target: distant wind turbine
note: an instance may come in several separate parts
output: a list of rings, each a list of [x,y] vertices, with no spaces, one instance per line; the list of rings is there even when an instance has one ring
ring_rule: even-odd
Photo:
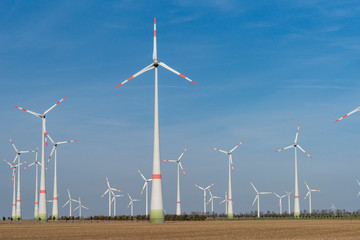
[[[145,195],[146,199],[146,216],[148,216],[148,185],[149,185],[148,183],[153,180],[151,179],[146,179],[142,173],[141,173],[139,169],[138,170],[138,171],[141,176],[145,182],[144,183],[141,193],[142,196],[144,189],[145,187],[146,189],[146,197]]]
[[[311,192],[318,192],[321,190],[310,189],[305,180],[305,184],[308,190],[308,192],[305,197],[304,200],[309,196],[309,210],[310,216],[312,212],[311,201]]]
[[[213,216],[214,214],[213,203],[214,199],[220,199],[221,197],[216,196],[212,195],[211,191],[209,188],[208,191],[210,195],[210,197],[207,203],[208,204],[209,204],[211,200],[211,212]]]
[[[133,216],[133,203],[135,202],[139,202],[140,200],[139,199],[135,199],[131,198],[130,194],[128,192],[128,196],[130,200],[130,201],[128,205],[129,208],[131,205],[131,216]]]
[[[108,188],[100,198],[103,198],[108,192],[109,198],[108,202],[109,204],[109,216],[111,216],[111,196],[113,193],[113,191],[121,192],[122,191],[114,188],[111,188],[109,182],[108,177],[106,177],[107,183]]]
[[[77,200],[73,199],[72,199],[70,194],[69,189],[67,189],[68,193],[69,200],[62,206],[65,207],[68,203],[69,205],[69,217],[73,216],[72,215],[72,202],[78,202]],[[50,201],[52,202],[51,199]]]
[[[231,219],[233,218],[233,210],[232,197],[232,193],[231,174],[231,169],[234,170],[233,166],[232,155],[231,155],[234,150],[241,145],[244,141],[242,141],[234,147],[234,148],[227,152],[228,151],[221,150],[217,148],[211,147],[213,149],[220,152],[227,154],[229,158],[229,167],[228,172],[229,176],[228,185],[228,218]]]
[[[259,192],[255,187],[251,181],[252,188],[253,187],[257,194],[252,204],[253,206],[257,199],[258,206],[257,207],[257,214],[259,219],[260,217],[260,195],[272,194],[271,193],[273,192]]]
[[[204,209],[204,214],[206,214],[206,190],[213,186],[215,184],[212,184],[208,186],[205,188],[203,188],[195,184],[195,186],[202,190],[203,191],[203,195]]]
[[[279,152],[290,148],[294,148],[295,150],[295,185],[294,212],[294,217],[298,218],[300,215],[300,208],[299,197],[298,184],[298,180],[297,161],[297,148],[298,148],[305,153],[308,157],[312,158],[308,153],[297,144],[297,142],[299,131],[300,125],[299,123],[295,139],[294,144],[276,151],[277,152]]]

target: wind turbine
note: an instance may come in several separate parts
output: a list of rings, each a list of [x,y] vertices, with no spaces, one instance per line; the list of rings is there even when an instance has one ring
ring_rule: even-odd
[[[34,215],[34,219],[36,220],[39,218],[38,213],[39,215],[39,206],[38,197],[39,199],[38,190],[38,165],[42,166],[40,162],[38,162],[38,145],[36,151],[35,161],[24,168],[24,170],[34,165],[35,165],[35,200]],[[47,167],[46,170],[48,170]]]
[[[13,169],[12,173],[13,191],[12,211],[12,219],[15,220],[16,216],[16,194],[15,196],[16,188],[16,180],[15,176],[16,172],[16,169],[27,162],[27,161],[21,163],[16,165],[14,165],[16,160],[16,157],[14,160],[12,164],[10,164],[7,160],[3,158],[3,159],[10,167],[9,171],[11,171],[11,169]]]
[[[114,202],[114,218],[116,215],[116,198],[122,197],[125,195],[116,195],[112,192],[111,192],[113,196],[112,201],[110,202]]]
[[[132,199],[129,193],[128,192],[128,196],[130,200],[130,201],[128,205],[129,208],[131,205],[131,216],[133,216],[133,203],[141,200],[137,199]]]
[[[311,208],[312,210],[311,205],[311,192],[318,192],[321,190],[310,189],[305,180],[305,184],[308,190],[308,192],[305,197],[304,200],[309,196],[309,212],[311,216],[312,211]]]
[[[360,111],[360,107],[359,107],[355,109],[349,113],[340,118],[335,121],[335,123],[341,120],[354,113]]]
[[[253,206],[257,199],[258,201],[257,200],[258,205],[257,203],[258,207],[257,212],[258,218],[260,218],[260,205],[259,201],[260,199],[260,195],[272,194],[270,193],[272,192],[258,192],[258,191],[255,187],[251,181],[252,188],[253,187],[257,194],[252,204]]]
[[[357,182],[360,187],[360,183],[358,179],[356,179]],[[360,191],[357,196],[358,198],[360,195]]]
[[[55,153],[54,162],[54,185],[53,190],[52,215],[53,220],[58,220],[58,207],[57,180],[57,149],[58,145],[64,144],[67,143],[76,142],[76,140],[64,141],[60,142],[56,142],[51,138],[49,134],[47,134],[47,136],[50,140],[52,142],[53,146],[51,153],[48,160],[47,161],[47,165],[48,165],[53,153]]]
[[[280,212],[280,216],[282,213],[282,198],[283,198],[289,195],[290,194],[286,194],[282,196],[280,196],[274,192],[274,195],[278,197],[279,199],[279,204]]]
[[[72,202],[78,202],[77,200],[73,199],[72,199],[68,188],[68,194],[69,200],[62,206],[65,207],[68,203],[69,205],[69,217],[73,216],[72,215]]]
[[[165,63],[158,61],[157,56],[156,30],[156,18],[154,18],[154,30],[153,53],[153,62],[149,65],[132,76],[116,86],[116,88],[122,85],[145,72],[155,68],[155,87],[154,110],[154,137],[153,160],[153,173],[152,180],[153,178],[152,186],[151,203],[150,218],[150,222],[164,223],[164,214],[162,194],[161,178],[160,157],[159,131],[159,124],[158,101],[158,66],[161,66],[170,71],[197,85],[198,84],[187,77],[166,65]]]
[[[227,196],[227,192],[225,192],[225,197],[223,201],[219,202],[219,204],[225,203],[225,214],[227,214],[228,213],[227,208],[228,200]]]
[[[225,151],[212,147],[211,148],[217,151],[219,151],[228,155],[229,157],[229,174],[228,191],[228,212],[227,214],[229,219],[232,219],[233,217],[233,209],[232,200],[231,175],[231,167],[233,171],[234,170],[233,167],[232,155],[231,155],[234,150],[244,142],[245,141],[242,141],[232,149],[229,152]]]
[[[288,197],[288,214],[292,213],[291,212],[291,211],[290,208],[291,210],[290,201],[290,196],[292,192],[293,191],[290,192],[284,191]]]
[[[146,189],[146,216],[148,216],[148,184],[151,180],[152,182],[152,179],[146,179],[142,173],[141,173],[139,169],[138,170],[138,171],[141,176],[145,182],[142,189],[141,194],[142,195],[145,187]]]
[[[300,206],[299,199],[298,182],[297,163],[297,148],[298,148],[305,153],[308,157],[312,158],[308,153],[297,144],[297,142],[299,131],[300,125],[299,123],[295,139],[294,144],[276,151],[277,152],[279,152],[290,148],[294,148],[295,150],[295,183],[294,210],[294,217],[298,218],[300,215]]]
[[[47,138],[46,125],[46,114],[50,111],[66,98],[68,96],[66,96],[59,101],[47,110],[42,114],[36,113],[26,109],[16,106],[15,107],[19,109],[29,113],[42,119],[42,142],[41,163],[41,167],[40,184],[40,188],[39,209],[39,220],[43,222],[47,222],[47,210],[46,201],[46,197],[45,170],[45,158],[44,160],[45,152],[45,141],[47,147],[47,143],[46,136]]]
[[[15,216],[17,220],[21,220],[22,219],[21,212],[21,204],[20,187],[20,168],[18,171],[17,178],[18,176],[17,187],[17,192],[16,209],[16,216]],[[16,153],[16,156],[14,160],[15,163],[16,159],[18,160],[18,164],[20,167],[20,155],[24,153],[30,153],[35,152],[38,150],[32,151],[20,151],[16,148],[14,144],[10,138],[9,136],[9,139]]]
[[[208,191],[210,195],[210,197],[207,203],[208,204],[209,204],[211,200],[211,209],[212,215],[214,215],[213,204],[213,200],[216,199],[220,199],[221,197],[216,196],[212,195],[211,191],[210,190],[209,188]]]
[[[120,192],[122,191],[114,188],[111,188],[109,182],[108,177],[106,177],[107,183],[108,188],[100,198],[103,198],[108,192],[109,198],[109,216],[111,216],[111,195],[114,193],[111,191],[115,191]]]
[[[88,208],[83,205],[82,205],[80,197],[79,198],[78,203],[80,204],[72,211],[77,211],[75,210],[79,209],[79,217],[81,220],[82,216],[81,212],[82,214],[81,209],[83,208],[88,210]]]
[[[184,175],[186,175],[181,163],[180,160],[187,149],[189,147],[186,147],[184,151],[182,153],[177,160],[163,160],[161,161],[169,162],[173,162],[177,163],[177,200],[176,215],[180,216],[181,214],[180,196],[180,180],[179,175],[180,167]]]
[[[330,208],[332,211],[334,215],[335,213],[335,212],[337,209],[334,204],[334,202]]]
[[[195,184],[195,186],[202,190],[203,190],[204,200],[203,199],[204,203],[204,215],[206,215],[206,190],[213,186],[215,184],[212,184],[208,186],[205,188],[203,188]]]

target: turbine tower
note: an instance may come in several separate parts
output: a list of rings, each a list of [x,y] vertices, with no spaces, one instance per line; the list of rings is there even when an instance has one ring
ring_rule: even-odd
[[[257,194],[252,204],[253,206],[257,199],[258,203],[257,201],[258,205],[257,203],[258,206],[257,207],[257,214],[259,219],[260,217],[260,202],[259,204],[260,199],[260,195],[272,194],[270,193],[272,192],[258,192],[258,191],[255,187],[251,181],[252,188],[253,187]]]
[[[109,216],[111,216],[111,196],[113,193],[113,191],[121,192],[122,191],[114,188],[111,188],[109,182],[108,177],[106,177],[107,183],[108,188],[100,198],[103,198],[108,192],[109,197],[109,201],[108,199],[109,205]]]
[[[16,220],[20,220],[22,219],[21,210],[21,204],[20,187],[20,169],[18,169],[18,173],[17,175],[18,179],[17,184],[17,192],[16,209],[16,214],[15,216]],[[16,158],[15,156],[14,163],[17,158],[18,162],[18,166],[20,166],[20,155],[23,153],[30,153],[35,152],[38,150],[32,151],[18,151],[18,150],[15,146],[11,139],[10,140],[10,136],[9,139],[16,153]]]
[[[68,188],[68,194],[69,200],[62,206],[65,207],[68,203],[69,205],[69,217],[73,216],[72,215],[72,202],[78,202],[77,200],[73,199],[72,199]],[[51,201],[50,199],[49,201]]]
[[[340,118],[335,121],[335,123],[343,119],[356,112],[360,111],[360,107],[359,107],[355,109],[349,113]]]
[[[288,213],[290,216],[291,210],[290,196],[292,192],[293,191],[290,192],[284,191],[288,197]]]
[[[203,194],[204,198],[203,196],[204,200],[203,198],[204,206],[204,215],[206,215],[206,190],[213,186],[215,184],[212,184],[205,188],[203,188],[195,184],[195,186],[202,190],[203,190]]]
[[[311,192],[318,192],[321,190],[310,189],[305,180],[305,184],[308,190],[308,192],[305,197],[304,200],[309,196],[309,210],[310,216],[312,212],[311,201]]]
[[[16,169],[27,162],[27,161],[21,163],[16,165],[14,165],[17,157],[16,156],[12,164],[10,164],[7,160],[3,158],[3,159],[10,167],[9,171],[11,171],[11,169],[13,169],[12,173],[13,191],[12,211],[12,219],[15,220],[16,216],[16,182],[15,173],[16,175]]]
[[[47,162],[47,166],[48,165],[53,153],[55,153],[54,162],[54,184],[53,189],[52,214],[52,219],[57,221],[58,219],[58,202],[57,183],[57,149],[58,145],[64,144],[67,143],[76,142],[76,140],[64,141],[60,142],[56,142],[51,138],[49,134],[47,134],[47,136],[50,140],[52,142],[53,146],[51,153]]]
[[[185,152],[188,148],[187,146],[184,151],[182,153],[177,160],[163,160],[161,161],[169,162],[173,162],[177,163],[177,200],[176,215],[180,216],[181,214],[180,196],[180,177],[179,179],[180,171],[180,167],[184,175],[186,175],[181,163],[180,160]]]
[[[213,204],[213,200],[216,199],[220,199],[221,197],[216,196],[212,195],[211,191],[209,188],[208,191],[210,195],[210,197],[207,203],[208,204],[209,204],[211,200],[211,211],[212,215],[214,215]]]
[[[294,217],[296,218],[300,217],[300,208],[299,197],[298,184],[298,180],[297,161],[297,148],[298,148],[305,153],[308,157],[312,158],[308,153],[297,144],[297,142],[299,131],[300,124],[299,123],[295,139],[294,144],[276,151],[277,152],[279,152],[290,148],[294,148],[295,150],[295,183],[294,210]]]
[[[42,114],[36,113],[26,109],[16,106],[15,107],[19,109],[29,113],[42,119],[42,144],[41,161],[41,165],[40,184],[40,188],[39,209],[39,220],[43,222],[47,222],[47,216],[46,195],[46,191],[45,170],[45,157],[44,159],[45,153],[45,142],[47,143],[46,136],[47,138],[46,125],[46,114],[50,111],[66,98],[68,96],[66,96],[59,101],[47,110]]]
[[[225,197],[223,201],[219,202],[219,204],[225,203],[225,213],[227,216],[228,211],[227,210],[228,199],[227,196],[227,192],[225,192]]]
[[[142,195],[145,187],[146,189],[146,216],[148,216],[148,184],[151,180],[152,182],[152,179],[146,179],[142,173],[141,173],[139,169],[138,170],[138,171],[141,176],[145,182],[142,189],[141,194]]]
[[[153,53],[153,62],[149,65],[132,76],[118,85],[117,84],[116,88],[122,85],[145,72],[155,68],[155,87],[154,110],[154,137],[153,160],[153,171],[152,180],[153,178],[152,186],[151,203],[150,218],[150,222],[157,223],[164,223],[164,214],[162,194],[161,175],[160,160],[159,125],[158,100],[158,66],[161,66],[170,71],[197,85],[198,84],[187,77],[166,65],[165,63],[158,61],[157,56],[156,31],[156,18],[154,18],[154,30]]]
[[[227,214],[229,219],[233,219],[233,211],[232,196],[231,171],[231,169],[234,170],[233,167],[232,155],[231,155],[234,150],[244,142],[245,141],[242,141],[232,149],[229,152],[225,151],[212,147],[213,150],[219,151],[228,155],[229,157],[229,171],[228,169],[229,174],[228,191],[228,212]]]
[[[358,179],[356,179],[357,182],[360,187],[360,183]],[[360,191],[357,196],[358,198],[360,195]]]
[[[128,205],[129,208],[131,205],[131,216],[133,216],[133,203],[141,200],[137,199],[132,199],[129,193],[128,192],[128,196],[130,200],[130,201]]]

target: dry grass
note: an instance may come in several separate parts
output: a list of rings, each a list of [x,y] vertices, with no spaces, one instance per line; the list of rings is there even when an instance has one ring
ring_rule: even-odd
[[[246,220],[242,221],[216,221],[194,222],[167,222],[164,224],[151,224],[147,222],[113,221],[105,221],[101,222],[93,221],[69,222],[43,223],[43,224],[30,221],[24,221],[20,223],[4,224],[0,224],[0,239],[108,239],[169,239],[173,240],[178,239],[254,239],[360,239],[360,220],[262,220],[258,221],[254,220]]]

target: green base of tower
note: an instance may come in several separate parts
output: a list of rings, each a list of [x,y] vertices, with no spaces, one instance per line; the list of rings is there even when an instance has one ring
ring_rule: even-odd
[[[233,219],[233,213],[230,214],[229,212],[227,218],[229,219]]]
[[[19,221],[22,220],[22,216],[20,215],[19,215],[15,217],[15,220]]]
[[[150,213],[150,217],[149,222],[152,223],[164,223],[164,213],[162,209],[158,210],[151,210]]]
[[[35,217],[32,219],[37,220],[40,218],[38,216],[33,216]]]
[[[295,212],[294,215],[295,218],[300,218],[300,212]]]
[[[52,220],[54,221],[58,221],[59,220],[58,215],[52,215]]]
[[[41,222],[47,222],[48,220],[47,221],[47,216],[45,215],[39,214],[39,218],[38,221]]]

